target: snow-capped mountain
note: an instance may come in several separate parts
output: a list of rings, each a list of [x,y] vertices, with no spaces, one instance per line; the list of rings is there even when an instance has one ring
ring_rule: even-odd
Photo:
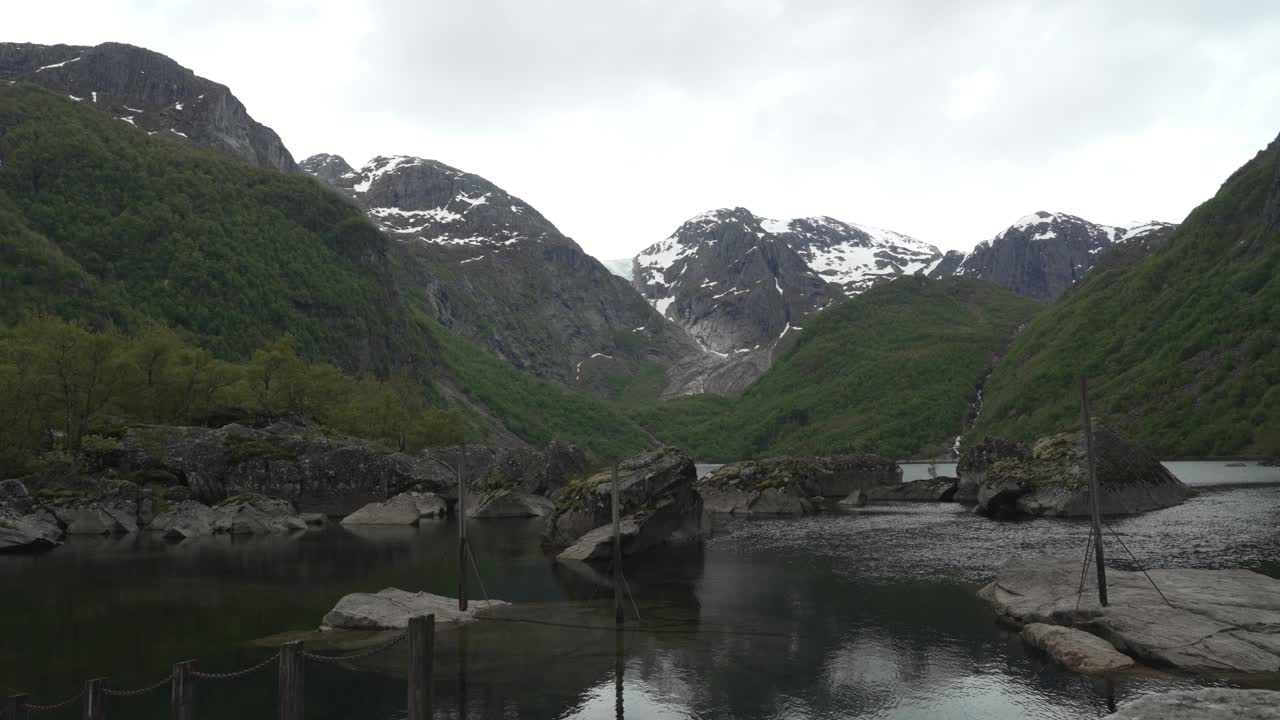
[[[667,368],[700,352],[684,332],[663,319],[623,280],[587,254],[530,205],[483,178],[432,160],[406,156],[377,156],[357,170],[337,155],[320,154],[302,161],[300,168],[350,198],[394,243],[411,277],[409,286],[427,295],[439,320],[456,332],[469,336],[511,364],[546,378],[599,391],[608,383],[593,384],[593,379],[627,377],[637,372],[643,362],[655,362]]]
[[[1013,291],[1044,303],[1052,302],[1094,267],[1100,255],[1114,245],[1135,241],[1151,244],[1162,242],[1176,228],[1174,224],[1156,221],[1137,222],[1122,226],[1100,225],[1066,213],[1040,211],[1023,217],[990,240],[981,242],[967,255],[951,252],[928,274],[932,277],[954,273],[987,280]]]
[[[737,366],[750,366],[750,370],[732,373],[731,387],[718,382],[706,391],[735,393],[768,368],[774,350],[793,332],[801,331],[806,318],[827,305],[862,291],[883,279],[928,271],[944,257],[937,248],[905,235],[824,217],[775,220],[760,217],[743,208],[710,210],[685,222],[670,237],[647,248],[634,259],[634,285],[664,317],[686,329],[707,352]]]
[[[255,165],[291,173],[299,171],[292,156],[274,131],[256,122],[227,87],[201,77],[160,53],[122,43],[105,43],[91,47],[83,46],[0,43],[0,81],[34,83],[66,95],[68,100],[97,109],[152,135],[159,134],[179,142],[192,142],[212,148]]]

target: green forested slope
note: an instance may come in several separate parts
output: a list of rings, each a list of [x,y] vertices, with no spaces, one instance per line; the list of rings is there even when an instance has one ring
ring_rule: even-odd
[[[1034,314],[1038,304],[988,283],[957,277],[934,280],[908,276],[873,288],[864,294],[824,311],[806,325],[797,342],[755,383],[738,398],[698,397],[645,406],[633,412],[635,418],[663,441],[689,447],[700,461],[725,461],[788,453],[815,454],[869,450],[900,458],[940,453],[949,439],[960,433],[966,408],[987,368],[1018,326]]]
[[[1091,380],[1092,411],[1152,450],[1172,457],[1263,453],[1280,455],[1280,144],[1275,142],[1225,181],[1217,195],[1193,211],[1166,244],[1144,258],[1128,257],[1094,268],[1085,282],[1037,317],[1017,339],[988,382],[984,407],[971,436],[989,434],[1026,439],[1067,428],[1078,421],[1077,377],[1085,373]]]

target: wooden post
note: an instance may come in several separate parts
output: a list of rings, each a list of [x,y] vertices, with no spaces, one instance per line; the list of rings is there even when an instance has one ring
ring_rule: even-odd
[[[458,496],[457,509],[459,534],[458,555],[458,589],[459,611],[466,611],[468,606],[467,597],[467,574],[466,569],[467,535],[466,526],[467,522],[466,511],[466,489],[464,480],[465,466],[465,444],[461,444],[457,471],[458,479]]]
[[[458,720],[466,720],[468,715],[467,668],[467,658],[469,643],[469,632],[467,623],[462,623],[457,630],[458,694]]]
[[[410,619],[408,628],[409,636],[408,701],[408,720],[431,720],[433,712],[433,672],[435,615],[429,615],[424,617],[414,617]]]
[[[25,694],[16,694],[9,698],[7,717],[11,720],[30,720],[29,695]]]
[[[1083,433],[1085,442],[1090,491],[1092,523],[1095,543],[1099,603],[1105,607],[1108,603],[1103,544],[1102,539],[1100,503],[1100,487],[1097,476],[1095,451],[1093,442],[1087,384],[1086,378],[1081,375],[1080,388]]]
[[[612,513],[613,531],[612,554],[612,573],[614,597],[615,624],[621,626],[624,621],[624,615],[621,594],[622,572],[621,561],[620,510],[619,471],[618,464],[614,463],[612,469]]]
[[[625,669],[624,656],[624,640],[622,627],[618,626],[615,631],[615,720],[623,720],[625,716],[624,709],[624,673]]]
[[[300,640],[283,644],[280,652],[278,676],[278,720],[303,720],[304,710],[304,678],[305,658],[303,652],[303,644]]]
[[[195,720],[194,695],[194,679],[193,673],[195,662],[190,660],[176,663],[173,670],[171,689],[171,720]]]
[[[105,684],[105,678],[95,678],[87,681],[83,698],[82,711],[82,720],[103,720],[105,716],[104,702],[105,696],[103,692]]]

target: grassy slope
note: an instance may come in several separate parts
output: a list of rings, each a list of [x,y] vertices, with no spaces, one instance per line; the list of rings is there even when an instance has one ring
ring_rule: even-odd
[[[931,281],[909,276],[877,287],[818,316],[767,373],[737,398],[699,397],[646,406],[632,414],[663,441],[688,446],[701,461],[723,461],[778,454],[874,451],[900,457],[940,452],[949,438],[960,432],[965,409],[987,367],[1019,324],[1028,320],[1038,305],[988,283],[960,277]]]
[[[984,408],[972,436],[988,434],[1027,439],[1068,428],[1078,422],[1077,378],[1082,372],[1090,377],[1093,411],[1155,452],[1178,456],[1280,452],[1280,227],[1265,222],[1266,204],[1280,202],[1277,169],[1280,147],[1276,142],[1229,178],[1215,197],[1194,210],[1168,243],[1146,259],[1125,258],[1092,271],[1087,281],[1036,318],[1020,335],[988,383]]]

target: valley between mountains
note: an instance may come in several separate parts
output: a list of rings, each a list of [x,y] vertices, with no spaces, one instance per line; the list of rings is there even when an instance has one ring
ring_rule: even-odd
[[[1027,441],[1071,425],[1076,377],[1095,381],[1098,413],[1111,425],[1158,453],[1181,456],[1280,455],[1280,145],[1262,149],[1180,224],[1155,220],[1108,226],[1055,210],[1034,210],[963,254],[893,231],[830,216],[771,220],[742,207],[712,209],[684,221],[633,257],[600,262],[532,206],[489,180],[433,159],[386,154],[358,166],[329,153],[296,161],[278,134],[256,121],[229,89],[147,49],[112,43],[88,47],[2,43],[0,49],[0,393],[3,470],[17,474],[38,462],[52,430],[77,438],[99,434],[117,422],[197,424],[244,416],[310,416],[328,428],[403,447],[469,441],[519,448],[560,439],[579,444],[603,462],[661,443],[687,447],[699,461],[863,451],[899,457],[944,457],[987,434]],[[186,388],[193,399],[179,408],[139,403],[138,383]],[[411,438],[371,427],[396,413],[431,420]],[[376,384],[380,403],[361,403],[361,382]],[[143,337],[164,337],[163,348],[148,356]],[[155,371],[121,373],[114,364]]]

